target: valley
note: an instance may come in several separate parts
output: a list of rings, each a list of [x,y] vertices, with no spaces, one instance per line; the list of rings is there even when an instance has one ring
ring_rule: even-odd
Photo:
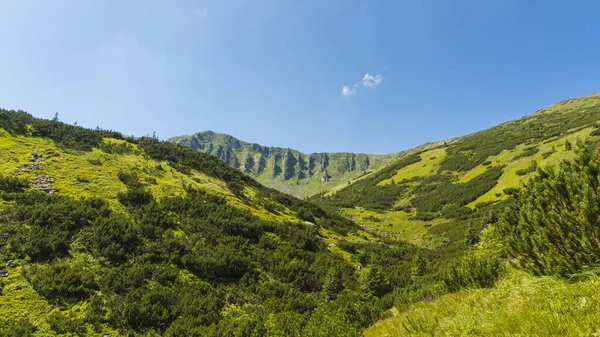
[[[263,173],[271,177],[263,187],[252,168],[235,167],[204,149],[187,148],[186,138],[162,142],[150,137],[133,138],[111,131],[86,129],[57,121],[38,119],[22,111],[0,110],[0,257],[5,275],[0,280],[0,336],[122,335],[165,336],[324,336],[485,335],[502,333],[529,334],[534,331],[586,334],[600,329],[596,323],[598,299],[590,289],[596,286],[599,269],[587,261],[597,254],[591,243],[596,232],[594,193],[586,191],[587,205],[577,191],[593,188],[594,170],[600,168],[594,149],[600,145],[600,94],[596,94],[556,104],[517,120],[470,135],[424,145],[414,149],[383,157],[350,154],[317,156],[247,144],[225,135],[211,134],[205,144],[239,143],[237,155],[264,155]],[[573,261],[552,250],[553,236],[533,235],[547,251],[541,252],[522,239],[527,231],[545,230],[544,224],[560,218],[544,207],[572,201],[584,206],[569,207],[568,223],[558,222],[578,234],[561,237],[579,257]],[[320,188],[304,192],[306,201],[281,192],[281,183],[298,179],[304,186],[319,181]],[[322,176],[341,164],[338,177],[325,183]],[[591,180],[572,180],[564,172],[584,172]],[[273,181],[272,167],[281,167],[281,175]],[[547,203],[532,202],[539,194]],[[327,168],[318,158],[330,160]]]

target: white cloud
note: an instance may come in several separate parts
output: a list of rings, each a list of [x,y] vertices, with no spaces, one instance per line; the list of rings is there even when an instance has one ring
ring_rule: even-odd
[[[373,88],[380,84],[384,78],[380,75],[378,75],[374,76],[367,73],[364,76],[360,82],[363,86],[369,88]]]
[[[376,87],[383,81],[383,77],[379,74],[374,76],[366,73],[361,80],[355,83],[351,86],[343,86],[342,91],[343,96],[348,97],[356,93],[358,89],[363,88],[367,88],[371,89]]]
[[[351,88],[347,86],[344,86],[342,89],[342,94],[347,97],[357,92],[355,88]]]

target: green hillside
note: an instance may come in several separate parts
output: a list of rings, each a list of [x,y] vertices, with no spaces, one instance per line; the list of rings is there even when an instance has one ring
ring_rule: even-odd
[[[600,93],[585,97],[561,102],[522,118],[480,132],[441,143],[428,149],[417,151],[352,184],[332,193],[323,193],[312,198],[324,204],[340,207],[345,214],[367,228],[396,236],[400,239],[419,244],[439,239],[438,235],[428,234],[437,231],[436,226],[449,221],[466,220],[477,214],[479,209],[491,207],[508,199],[534,172],[537,167],[555,163],[572,156],[577,138],[587,142],[592,146],[600,140],[598,129],[600,118]]]
[[[356,224],[338,215],[335,209],[326,209],[265,187],[214,157],[179,145],[148,138],[125,137],[118,132],[84,129],[59,122],[39,119],[20,111],[0,111],[0,336],[120,336],[356,336],[390,307],[381,300],[387,285],[369,280],[373,270],[395,270],[400,278],[409,270],[416,247],[399,242],[390,242],[361,230]],[[401,251],[404,256],[387,263]]]
[[[452,335],[591,335],[599,331],[596,297],[582,290],[597,285],[597,239],[565,243],[576,238],[586,238],[587,234],[577,233],[580,227],[596,231],[599,224],[596,199],[582,206],[581,200],[597,192],[585,192],[586,188],[598,186],[596,182],[566,183],[564,188],[556,185],[578,169],[562,162],[576,158],[576,153],[593,154],[600,143],[600,94],[561,102],[527,116],[405,157],[341,190],[316,196],[311,199],[322,205],[339,207],[344,214],[369,232],[416,245],[429,253],[421,274],[410,286],[397,291],[392,318],[377,324],[365,332],[365,336]],[[560,165],[562,174],[548,180],[546,185],[531,188],[532,192],[519,204],[536,205],[541,209],[523,210],[513,216],[510,226],[528,226],[517,234],[487,235],[484,230],[487,226],[493,232],[499,220],[508,221],[501,216],[531,178],[545,179],[554,175],[539,169]],[[535,242],[536,238],[547,238],[554,221],[564,226],[554,242],[551,236],[546,242]],[[505,275],[506,265],[515,262],[530,273],[512,269]],[[562,253],[553,253],[545,248],[554,246],[562,247]],[[580,210],[589,208],[591,213],[584,215],[575,214]],[[567,203],[571,199],[579,204],[570,208]],[[579,248],[587,251],[579,257],[576,252]],[[591,168],[583,171],[593,173],[597,169]],[[569,191],[569,195],[561,196],[562,191]],[[568,279],[579,281],[570,285]],[[435,302],[421,300],[438,298]],[[576,162],[583,163],[580,154]]]
[[[350,153],[318,153],[306,154],[287,148],[271,147],[248,143],[231,136],[210,131],[206,131],[189,136],[172,137],[169,141],[188,146],[195,150],[214,155],[232,167],[239,169],[251,176],[264,185],[299,198],[307,197],[322,192],[331,190],[337,187],[346,185],[351,181],[363,175],[377,170],[388,164],[399,157],[399,153],[384,155],[377,155]]]

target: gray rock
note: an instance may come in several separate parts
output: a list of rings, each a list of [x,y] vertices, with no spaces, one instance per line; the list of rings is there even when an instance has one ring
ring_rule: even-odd
[[[9,260],[8,262],[7,260],[5,267],[7,268],[15,261],[13,260]]]

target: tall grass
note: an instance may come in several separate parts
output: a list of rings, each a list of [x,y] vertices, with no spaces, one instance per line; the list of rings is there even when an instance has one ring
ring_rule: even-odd
[[[377,323],[364,332],[365,337],[384,336],[392,337],[397,336],[598,336],[600,332],[600,271],[590,272],[579,281],[570,281],[552,277],[534,277],[517,270],[511,270],[509,274],[493,288],[487,289],[465,290],[445,296],[431,302],[421,302],[398,314],[393,317]]]

